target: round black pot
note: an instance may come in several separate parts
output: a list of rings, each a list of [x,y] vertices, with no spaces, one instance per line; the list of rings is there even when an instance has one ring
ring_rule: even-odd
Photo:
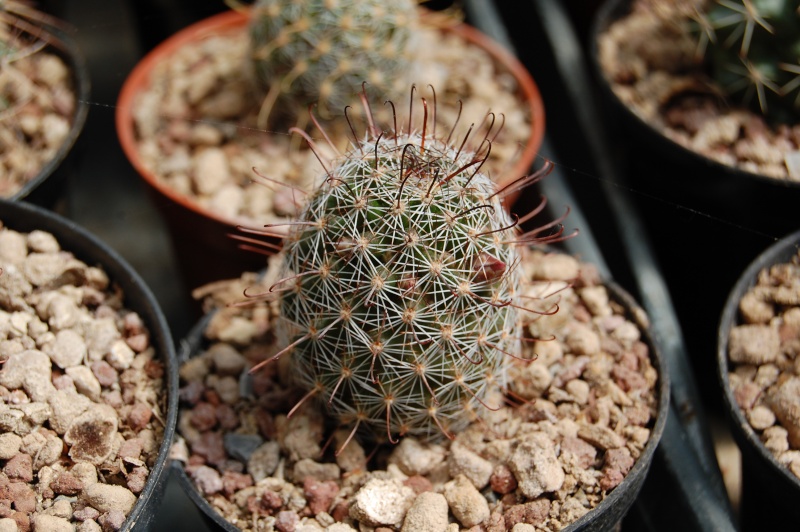
[[[785,234],[800,225],[800,216],[788,216],[774,207],[775,203],[766,204],[768,200],[779,201],[778,205],[790,206],[800,198],[800,182],[772,178],[725,165],[689,149],[665,136],[635,113],[615,95],[599,61],[599,37],[615,22],[630,13],[634,0],[607,0],[598,11],[591,30],[590,55],[594,72],[601,90],[601,96],[619,122],[632,145],[645,151],[631,149],[629,154],[638,163],[635,167],[648,170],[629,179],[635,193],[639,187],[679,206],[698,209],[711,215],[727,217],[730,222],[774,234]]]
[[[59,56],[65,63],[71,72],[76,101],[76,105],[68,135],[54,157],[45,163],[38,174],[8,199],[15,200],[23,200],[49,209],[58,210],[60,200],[64,198],[70,175],[75,171],[80,154],[76,143],[85,123],[89,108],[90,78],[86,61],[76,42],[70,35],[58,28],[48,27],[47,31],[52,37],[45,50]]]
[[[171,334],[165,318],[155,298],[138,273],[115,251],[81,227],[73,222],[39,207],[20,202],[0,200],[0,219],[4,225],[16,231],[27,232],[34,230],[43,230],[54,235],[63,249],[68,250],[85,263],[101,265],[111,280],[123,290],[126,307],[137,312],[147,327],[150,334],[150,340],[165,365],[165,374],[167,381],[167,392],[164,437],[159,447],[158,456],[151,470],[143,490],[139,495],[137,501],[120,530],[125,531],[158,529],[152,522],[161,502],[167,478],[165,470],[169,451],[175,432],[178,404],[178,365]]]
[[[227,521],[219,514],[211,506],[196,487],[186,472],[184,463],[178,460],[172,460],[171,465],[172,475],[176,478],[182,490],[199,510],[203,521],[210,530],[220,530],[235,532],[241,530]],[[192,328],[187,335],[181,342],[177,357],[178,363],[182,364],[191,358],[200,354],[201,350],[207,347],[204,333],[214,314],[213,310],[201,318]]]
[[[620,185],[627,190],[644,223],[666,284],[670,287],[674,305],[683,330],[693,366],[699,382],[715,379],[716,371],[713,358],[700,354],[713,352],[716,345],[715,330],[727,296],[738,275],[759,252],[776,240],[800,227],[800,183],[774,179],[730,167],[703,156],[673,141],[639,117],[615,95],[599,61],[599,38],[612,23],[629,13],[634,0],[606,0],[594,20],[589,41],[591,63],[605,120],[626,179]],[[723,406],[718,394],[710,387],[701,387],[702,397],[711,409],[721,412]],[[723,265],[718,260],[721,253],[726,257]]]
[[[613,490],[596,508],[565,528],[563,532],[608,532],[615,530],[634,502],[643,485],[665,426],[669,407],[669,387],[668,374],[664,358],[654,341],[643,310],[627,292],[613,282],[605,283],[610,299],[622,305],[626,310],[627,318],[637,324],[641,332],[642,339],[649,347],[653,366],[658,371],[659,381],[657,386],[658,406],[650,438],[640,456],[622,483]],[[229,532],[235,532],[240,530],[217,513],[198,490],[186,472],[183,463],[175,460],[172,465],[179,482],[188,497],[200,510],[206,523],[211,529]],[[207,347],[204,332],[214,312],[203,317],[192,329],[182,342],[178,358],[181,363],[197,355]]]
[[[772,453],[765,447],[737,404],[729,380],[728,342],[731,329],[738,324],[738,304],[744,294],[755,285],[760,271],[775,264],[790,262],[800,244],[800,230],[769,247],[749,265],[731,291],[723,312],[718,331],[717,366],[731,429],[742,455],[741,525],[744,530],[785,530],[796,529],[800,519],[800,479],[779,463]]]
[[[666,362],[654,339],[644,311],[631,295],[614,282],[606,281],[605,284],[610,300],[621,304],[626,310],[627,317],[639,327],[642,339],[648,346],[653,367],[657,369],[659,378],[658,387],[658,406],[649,441],[631,470],[620,485],[615,488],[595,509],[562,530],[566,532],[604,532],[616,530],[638,495],[646,478],[655,452],[665,427],[669,408],[669,380]]]

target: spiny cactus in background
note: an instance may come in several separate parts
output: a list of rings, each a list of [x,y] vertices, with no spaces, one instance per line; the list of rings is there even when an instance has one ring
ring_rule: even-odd
[[[371,94],[379,96],[382,101],[397,94],[398,87],[405,86],[410,63],[410,54],[417,18],[417,3],[413,0],[258,0],[254,5],[250,28],[251,41],[250,54],[256,79],[267,93],[262,110],[261,122],[265,123],[277,101],[281,101],[304,111],[309,103],[318,102],[323,113],[333,109],[340,110],[355,101],[364,81],[369,82]]]
[[[716,82],[730,97],[740,97],[740,101],[756,106],[771,122],[796,122],[800,116],[800,0],[717,0],[708,2],[705,10],[696,14],[695,20],[699,23],[700,49],[705,51],[705,58]]]
[[[364,107],[369,124],[364,138],[354,141],[354,149],[325,163],[325,181],[310,197],[283,244],[285,275],[269,291],[280,294],[282,350],[272,359],[291,352],[291,373],[312,397],[317,397],[343,426],[363,429],[379,439],[408,435],[427,438],[453,434],[475,418],[475,409],[493,387],[503,386],[508,362],[520,353],[521,334],[518,315],[523,310],[517,245],[560,240],[563,230],[558,223],[523,234],[518,230],[519,220],[504,210],[503,195],[547,175],[549,167],[500,189],[480,170],[491,148],[492,120],[476,153],[463,149],[467,139],[456,143],[438,135],[428,123],[427,103],[423,100],[424,115],[421,131],[408,127],[381,132],[374,127],[368,104]],[[319,149],[305,133],[295,128],[317,153]]]

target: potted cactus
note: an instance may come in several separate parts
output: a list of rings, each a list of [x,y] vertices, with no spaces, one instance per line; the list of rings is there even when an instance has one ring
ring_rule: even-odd
[[[792,130],[800,115],[800,60],[795,42],[800,28],[800,4],[791,0],[773,2],[757,0],[690,0],[663,5],[645,0],[609,2],[597,23],[595,38],[598,67],[613,93],[636,115],[672,141],[716,162],[749,173],[793,183],[800,181],[800,145]],[[661,38],[651,39],[654,32]]]
[[[727,223],[779,238],[797,227],[794,217],[785,215],[800,197],[800,139],[797,135],[799,111],[800,61],[795,42],[800,24],[799,3],[792,0],[773,2],[754,0],[688,0],[671,3],[660,3],[647,0],[608,0],[597,16],[592,34],[593,60],[601,87],[637,146],[633,159],[631,185],[665,203],[671,202],[722,220]],[[657,201],[642,200],[644,211],[659,211]],[[767,243],[762,237],[744,256],[752,256]],[[653,165],[654,156],[663,164]]]
[[[799,3],[791,0],[772,2],[753,0],[690,0],[665,4],[643,0],[609,0],[598,15],[592,35],[593,56],[599,82],[640,149],[636,151],[634,173],[644,176],[631,181],[633,185],[648,193],[738,225],[779,237],[797,228],[793,218],[784,214],[800,197],[800,151],[798,93],[800,62],[795,42],[800,24]],[[748,256],[753,256],[766,242],[761,240]],[[665,164],[652,165],[653,156]]]
[[[488,153],[460,149],[426,119],[403,128],[380,128],[370,119],[350,150],[328,158],[310,136],[298,129],[322,160],[321,186],[310,192],[299,215],[291,221],[282,252],[272,257],[263,279],[255,287],[251,276],[242,298],[240,284],[217,283],[197,295],[212,294],[228,306],[203,320],[184,345],[181,374],[183,403],[175,454],[181,458],[180,475],[190,496],[220,530],[293,529],[303,526],[345,531],[364,527],[412,530],[480,527],[504,531],[519,523],[558,528],[608,530],[620,520],[641,485],[665,421],[668,389],[662,364],[648,340],[641,312],[629,298],[572,257],[531,248],[565,238],[558,220],[524,233],[517,228],[521,219],[508,214],[502,202],[511,189],[542,177],[543,172],[499,188],[481,169]],[[261,236],[272,236],[273,226],[261,230]]]
[[[89,79],[83,57],[65,30],[64,24],[36,10],[28,4],[15,0],[9,0],[0,5],[0,35],[2,94],[0,102],[0,165],[3,169],[0,175],[0,197],[14,199],[24,198],[46,206],[53,206],[59,197],[69,170],[63,165],[84,124],[88,108]]]
[[[800,182],[790,177],[798,149],[794,82],[797,56],[792,60],[784,54],[797,52],[786,41],[796,38],[797,1],[762,2],[754,0],[689,0],[671,3],[641,0],[607,0],[597,15],[590,40],[596,76],[620,150],[628,150],[623,171],[656,252],[667,284],[674,288],[672,295],[700,381],[715,378],[714,358],[700,355],[715,351],[717,321],[728,294],[739,273],[764,247],[799,227],[795,211],[800,195]],[[703,390],[708,403],[722,408],[721,398],[715,389]],[[719,248],[728,250],[724,268],[719,265]],[[691,257],[692,268],[687,267],[686,257]]]
[[[413,80],[430,103],[436,99],[428,85],[436,86],[450,103],[438,105],[437,122],[459,125],[452,138],[465,139],[471,124],[475,124],[470,139],[483,139],[485,130],[492,129],[492,157],[487,164],[496,166],[496,175],[514,165],[513,171],[502,175],[518,175],[528,171],[543,134],[543,108],[534,82],[514,58],[470,28],[435,13],[421,12],[414,2],[379,2],[364,0],[331,3],[315,2],[259,2],[252,8],[224,13],[199,23],[170,38],[148,55],[134,70],[121,91],[117,113],[117,129],[125,153],[149,185],[172,228],[191,285],[235,275],[245,269],[258,269],[262,264],[233,247],[227,235],[239,225],[257,226],[293,216],[296,204],[288,189],[274,185],[271,180],[285,181],[308,190],[316,172],[316,158],[305,146],[285,135],[287,125],[308,117],[307,106],[318,99],[321,119],[344,112],[342,104],[356,103],[364,85],[377,113],[392,113],[382,102],[396,94],[395,82],[409,89]],[[340,120],[338,128],[328,129],[338,150],[346,148],[349,132]],[[226,255],[225,264],[211,258]]]

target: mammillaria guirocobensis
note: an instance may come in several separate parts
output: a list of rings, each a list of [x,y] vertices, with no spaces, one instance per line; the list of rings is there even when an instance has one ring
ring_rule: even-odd
[[[317,101],[323,111],[339,110],[356,101],[362,82],[369,82],[371,96],[390,98],[397,94],[397,87],[405,84],[411,60],[410,56],[417,19],[417,3],[412,0],[310,0],[299,2],[295,0],[259,0],[254,7],[250,28],[251,40],[251,57],[256,81],[268,91],[262,112],[264,118],[269,116],[277,100],[283,101],[304,110],[309,103]]]
[[[520,352],[519,314],[523,309],[517,245],[562,238],[560,228],[552,233],[542,229],[520,234],[517,217],[507,214],[502,199],[507,192],[547,173],[541,171],[501,189],[480,169],[491,148],[492,122],[475,153],[465,148],[464,142],[438,136],[425,111],[421,129],[392,127],[388,132],[376,129],[367,104],[368,131],[349,152],[324,163],[325,177],[320,187],[310,195],[300,216],[291,225],[283,246],[285,275],[269,291],[280,294],[282,349],[274,358],[291,353],[292,377],[312,396],[322,401],[341,425],[370,430],[373,435],[394,442],[401,434],[427,438],[453,434],[475,418],[475,410],[492,388],[504,386],[507,363]],[[298,129],[316,151],[314,141]]]

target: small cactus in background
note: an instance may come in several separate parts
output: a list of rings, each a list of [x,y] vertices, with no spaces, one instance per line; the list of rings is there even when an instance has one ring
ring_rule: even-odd
[[[258,0],[254,6],[250,28],[251,41],[250,54],[257,83],[266,91],[261,120],[265,123],[277,101],[287,102],[289,106],[304,110],[309,103],[317,101],[323,114],[332,109],[340,110],[354,101],[364,81],[369,83],[371,93],[385,99],[397,94],[397,87],[405,85],[410,63],[410,49],[417,20],[417,3],[413,0]]]
[[[475,153],[464,148],[467,139],[457,143],[436,135],[436,128],[429,126],[425,99],[422,130],[411,127],[380,132],[374,127],[368,104],[365,109],[369,124],[365,135],[349,152],[325,163],[325,182],[311,195],[298,219],[292,223],[283,247],[285,274],[269,291],[280,295],[282,350],[274,358],[291,353],[291,374],[308,393],[306,397],[317,397],[340,424],[363,430],[394,443],[396,436],[411,435],[424,438],[449,437],[475,418],[475,410],[491,389],[503,387],[508,361],[519,356],[521,336],[518,314],[523,311],[518,245],[562,239],[557,223],[521,235],[517,218],[506,213],[502,198],[508,191],[547,175],[545,169],[501,189],[480,169],[490,150],[492,121]],[[313,140],[297,128],[317,153]]]
[[[717,0],[708,2],[704,10],[699,10],[694,18],[698,22],[700,45],[713,77],[726,94],[747,104],[756,106],[771,122],[795,122],[800,116],[800,0]]]

